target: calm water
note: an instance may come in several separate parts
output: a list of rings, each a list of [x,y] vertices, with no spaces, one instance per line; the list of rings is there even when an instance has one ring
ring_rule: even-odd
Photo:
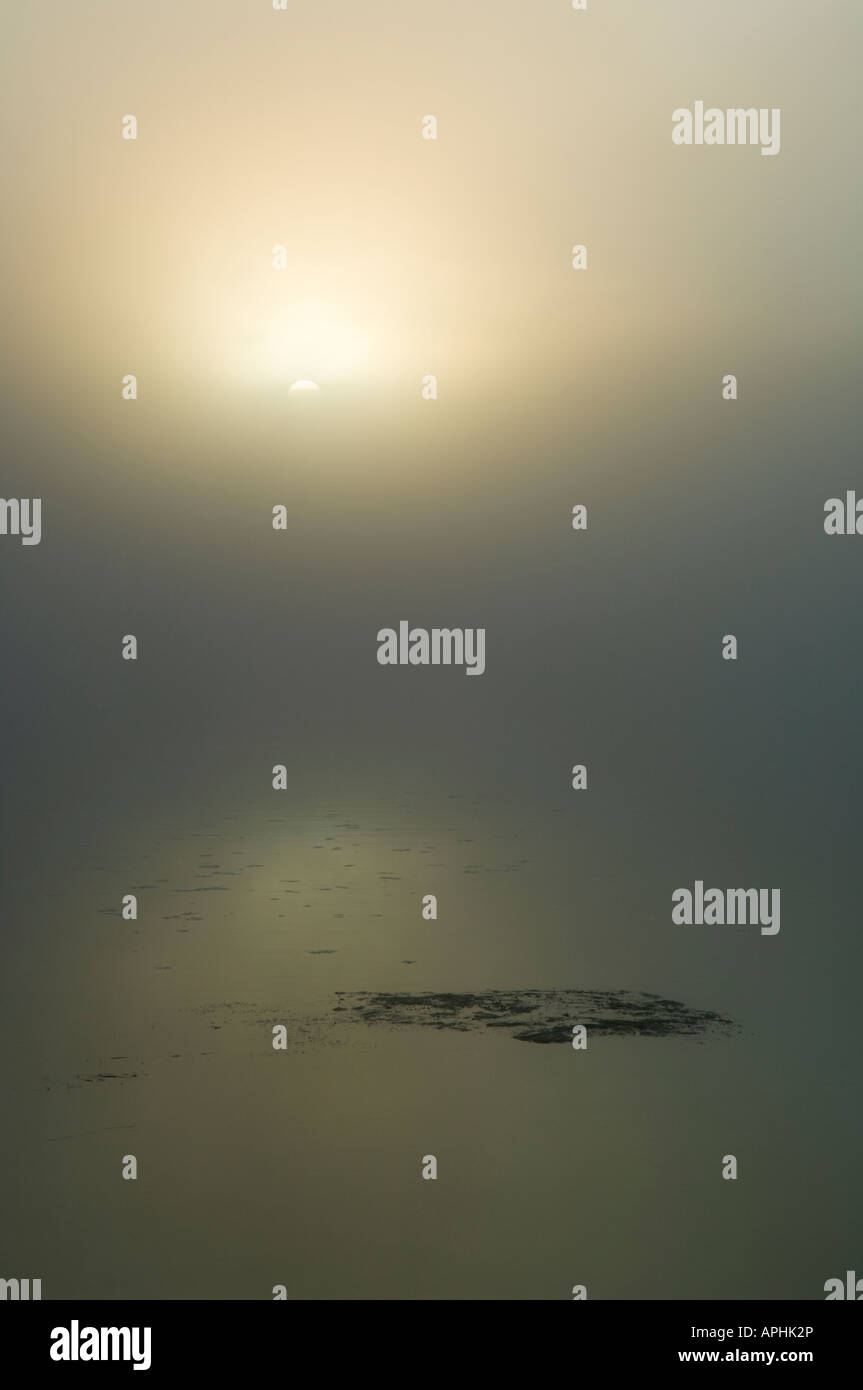
[[[16,1193],[4,1230],[6,1264],[43,1277],[45,1297],[267,1298],[278,1283],[294,1298],[567,1298],[575,1282],[600,1298],[817,1298],[824,1278],[850,1256],[847,1210],[856,1119],[839,1082],[827,1083],[817,1042],[827,1024],[821,999],[776,990],[771,970],[696,976],[688,961],[600,965],[611,923],[574,905],[578,874],[561,850],[575,829],[563,811],[538,817],[454,793],[438,800],[388,791],[362,803],[296,804],[290,793],[263,795],[255,806],[171,816],[100,846],[84,845],[14,904],[15,922],[30,924],[7,979],[3,1042],[16,1066],[3,1148],[3,1191]],[[705,1039],[593,1038],[585,1051],[521,1043],[501,1035],[343,1024],[333,1012],[336,990],[421,991],[548,987],[646,989],[728,1012],[742,1028],[737,1036]],[[139,897],[139,921],[120,919],[119,899],[131,890]],[[419,902],[426,891],[438,893],[439,919],[422,921]],[[725,1153],[739,1157],[738,1183],[719,1179]],[[272,1022],[288,1025],[288,1051],[271,1049]],[[138,1182],[120,1180],[121,1158],[138,1157]],[[438,1157],[438,1181],[420,1179],[425,1154]],[[735,949],[763,952],[766,942],[743,932]],[[769,995],[771,1026],[765,1027],[758,991]],[[634,920],[622,935],[636,940],[645,923]]]

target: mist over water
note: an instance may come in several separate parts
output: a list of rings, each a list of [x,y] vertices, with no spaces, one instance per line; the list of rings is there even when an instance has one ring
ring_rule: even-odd
[[[824,500],[859,488],[860,192],[855,127],[847,115],[860,22],[852,7],[777,3],[591,5],[588,31],[566,6],[438,3],[420,41],[410,6],[330,4],[293,17],[222,0],[204,6],[91,4],[51,13],[23,6],[6,19],[7,186],[1,305],[10,340],[1,389],[4,495],[43,498],[41,544],[1,537],[3,745],[0,1016],[5,1121],[0,1138],[4,1270],[41,1278],[47,1298],[269,1298],[280,1283],[290,1298],[566,1299],[580,1282],[593,1298],[822,1298],[825,1279],[859,1265],[859,822],[861,654],[854,621],[863,540],[824,536]],[[439,995],[510,999],[527,991],[654,997],[734,1025],[684,1036],[590,1035],[587,1052],[521,1041],[506,1029],[344,1019],[338,1000]],[[782,110],[782,153],[673,147],[670,111],[710,95]],[[782,931],[672,925],[671,892],[700,879],[708,886],[780,888]],[[486,671],[379,666],[377,631],[414,625],[486,629]],[[423,112],[439,112],[441,139],[422,145]],[[118,134],[126,110],[141,119],[134,146]],[[590,269],[572,272],[571,245],[584,241]],[[289,392],[296,378],[321,386],[313,402]],[[724,633],[740,641],[737,663],[720,659]],[[720,1180],[723,1155],[738,1156],[738,1181]],[[138,1156],[138,1182],[119,1177],[125,1153]],[[739,400],[721,400],[726,372],[739,376]],[[420,1179],[423,1155],[438,1156],[438,1181]],[[139,660],[121,660],[123,635],[138,636]],[[588,791],[571,790],[573,765],[588,766]],[[122,400],[123,374],[137,374],[139,398]],[[422,399],[424,374],[438,375],[438,400]],[[572,531],[574,505],[588,506],[588,530]],[[275,243],[289,253],[282,277],[270,265]],[[138,920],[120,917],[127,893],[138,896]]]
[[[23,927],[6,981],[3,1054],[14,1059],[15,1144],[4,1144],[4,1165],[22,1197],[6,1228],[10,1259],[37,1261],[56,1297],[267,1297],[273,1284],[286,1283],[289,1297],[564,1298],[584,1266],[599,1297],[812,1297],[811,1282],[846,1237],[843,1145],[854,1144],[857,1121],[838,1084],[824,1086],[824,1054],[801,1047],[801,1024],[832,1043],[847,1030],[813,990],[778,988],[757,929],[741,929],[729,947],[717,927],[679,946],[664,897],[628,925],[615,904],[626,896],[584,850],[584,828],[566,811],[425,789],[423,796],[382,783],[349,802],[269,792],[252,805],[179,807],[123,832],[73,838],[77,857],[17,895],[10,919]],[[347,1025],[335,1011],[342,993],[550,989],[643,989],[731,1015],[740,1032],[699,1038],[590,1036],[588,1053],[525,1044],[499,1032]],[[786,1257],[788,1203],[816,1169],[833,1173],[795,1217],[793,1262]],[[142,1172],[131,1201],[109,1196],[121,1154],[137,1153]],[[731,1200],[717,1178],[719,1157],[742,1146],[747,1166]],[[438,1184],[417,1181],[419,1159],[431,1151],[439,1157]],[[441,905],[437,923],[420,918],[421,895],[432,887]],[[121,921],[118,903],[131,890],[139,897],[139,921]],[[287,1051],[272,1051],[272,1024],[288,1027]],[[657,949],[637,953],[648,924]]]

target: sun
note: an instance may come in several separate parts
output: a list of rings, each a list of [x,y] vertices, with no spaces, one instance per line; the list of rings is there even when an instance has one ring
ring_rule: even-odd
[[[379,368],[374,330],[360,315],[351,312],[346,306],[319,298],[286,296],[280,301],[265,303],[252,301],[246,306],[233,338],[233,355],[236,366],[251,382],[287,390],[292,398],[314,394],[326,386],[366,378]]]

